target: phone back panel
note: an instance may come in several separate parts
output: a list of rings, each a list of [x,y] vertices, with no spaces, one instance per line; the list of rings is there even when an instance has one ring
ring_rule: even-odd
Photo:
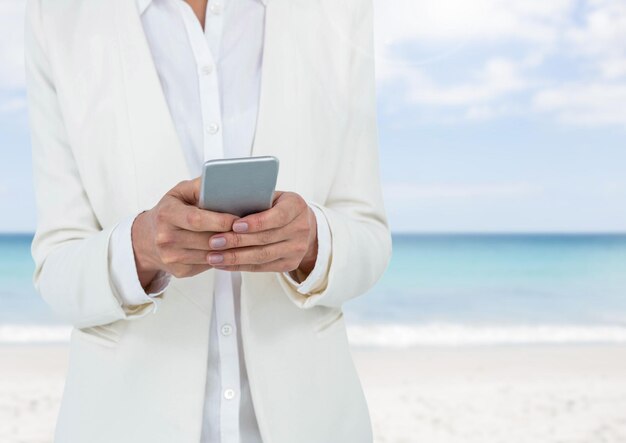
[[[259,157],[253,157],[209,160],[204,164],[199,206],[212,211],[232,214],[242,217],[246,215],[266,210],[271,208],[273,196],[277,179],[279,164],[278,159],[272,156],[263,156]]]

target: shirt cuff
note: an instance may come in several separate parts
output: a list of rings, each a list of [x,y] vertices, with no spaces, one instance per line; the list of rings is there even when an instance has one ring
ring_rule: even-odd
[[[131,235],[133,223],[137,215],[134,215],[123,220],[114,228],[110,238],[109,249],[110,276],[114,291],[120,303],[124,306],[136,306],[154,302],[156,308],[157,303],[155,298],[163,293],[169,284],[170,275],[164,272],[159,272],[145,290],[141,285],[137,273]]]
[[[309,202],[308,204],[315,216],[317,225],[317,234],[318,248],[315,266],[309,274],[303,281],[299,282],[292,277],[290,272],[284,272],[283,274],[286,280],[301,294],[311,294],[320,291],[325,283],[330,261],[331,253],[331,237],[330,228],[325,216],[321,210],[314,204]]]

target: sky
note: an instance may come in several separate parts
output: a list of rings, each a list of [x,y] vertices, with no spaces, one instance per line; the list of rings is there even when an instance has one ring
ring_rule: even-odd
[[[393,232],[626,232],[626,0],[375,0],[375,54],[378,95],[378,115],[381,170],[387,212]],[[32,232],[36,226],[23,69],[23,0],[0,0],[0,232]]]

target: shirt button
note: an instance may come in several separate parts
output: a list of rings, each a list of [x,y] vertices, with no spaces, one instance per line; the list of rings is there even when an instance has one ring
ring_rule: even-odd
[[[235,396],[235,391],[232,389],[225,389],[223,395],[226,400],[230,400],[234,398]]]
[[[221,2],[213,0],[209,0],[209,4],[208,7],[210,12],[215,15],[219,15],[220,14],[222,10],[222,6]]]
[[[216,123],[211,123],[206,126],[206,131],[210,134],[216,134],[219,130],[219,125]]]
[[[213,70],[213,66],[209,64],[208,65],[204,65],[201,69],[201,73],[204,75],[209,75],[211,74]]]
[[[227,336],[228,336],[231,334],[233,329],[231,325],[229,324],[224,324],[223,326],[222,324],[221,331],[222,335]]]

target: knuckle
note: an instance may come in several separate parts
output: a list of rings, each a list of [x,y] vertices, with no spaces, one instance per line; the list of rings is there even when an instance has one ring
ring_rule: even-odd
[[[173,240],[171,232],[166,230],[160,229],[156,232],[155,243],[159,246],[164,246],[170,244]]]
[[[267,248],[261,248],[257,251],[256,256],[257,262],[262,263],[266,262],[270,260],[272,255],[269,249]]]
[[[232,247],[236,248],[240,247],[243,243],[242,242],[242,236],[238,234],[234,234],[233,236],[232,234],[231,241]]]
[[[277,215],[277,219],[278,223],[282,226],[286,225],[288,222],[288,214],[284,211],[280,210]]]
[[[223,215],[218,215],[216,218],[216,225],[220,231],[224,232],[229,230],[230,229],[229,224],[229,220],[227,216]]]
[[[186,220],[188,224],[188,225],[195,229],[199,228],[201,222],[199,214],[196,212],[189,212],[186,216]]]
[[[158,205],[155,211],[155,219],[158,225],[159,224],[163,224],[167,219],[167,207],[164,205]]]
[[[264,244],[268,244],[272,243],[273,237],[273,233],[270,231],[263,231],[259,233],[258,238],[259,243]]]
[[[233,264],[233,265],[238,263],[239,255],[238,253],[233,251],[228,254],[226,254],[224,258],[224,262],[229,264]]]
[[[252,218],[252,224],[255,230],[260,231],[264,229],[266,223],[265,218],[265,217],[260,215]]]
[[[164,264],[169,265],[176,264],[178,261],[176,256],[177,255],[170,251],[166,251],[161,254],[161,260]]]

